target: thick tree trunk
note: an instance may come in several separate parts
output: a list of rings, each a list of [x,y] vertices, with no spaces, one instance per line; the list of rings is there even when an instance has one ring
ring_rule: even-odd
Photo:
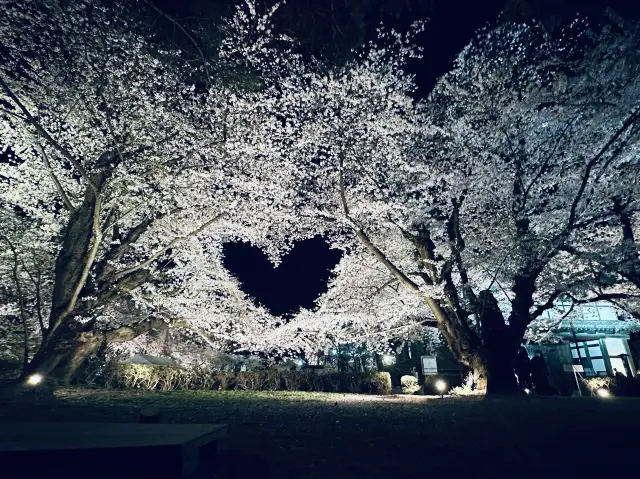
[[[50,341],[40,349],[30,363],[25,374],[39,373],[51,378],[62,384],[67,384],[71,381],[86,358],[93,353],[104,343],[125,342],[133,339],[154,329],[159,330],[168,329],[171,325],[162,318],[150,318],[140,322],[107,331],[95,330],[93,324],[89,323],[83,325],[73,321],[68,321],[64,323],[54,332]]]
[[[52,332],[48,339],[41,347],[32,359],[25,369],[25,375],[37,373],[49,377],[53,371],[57,368],[61,361],[74,349],[79,333],[77,329],[79,325],[75,321],[62,323],[56,330]]]
[[[69,352],[64,356],[55,369],[51,372],[50,376],[54,378],[61,384],[69,384],[76,374],[78,370],[85,360],[98,349],[104,340],[104,335],[99,332],[90,332],[86,333],[81,333],[72,346]]]
[[[498,343],[489,348],[486,366],[487,378],[487,396],[506,395],[512,395],[519,394],[519,390],[516,378],[514,372],[517,350],[515,350],[506,342]]]
[[[476,379],[476,386],[480,389],[486,389],[487,371],[486,350],[481,343],[480,337],[471,330],[463,327],[459,327],[452,319],[442,320],[438,322],[438,328],[442,335],[448,348],[456,359],[462,364],[472,370]]]
[[[515,341],[510,327],[505,324],[504,318],[495,298],[490,291],[482,291],[478,296],[478,313],[480,317],[482,337],[486,352],[484,363],[487,375],[487,396],[504,395],[514,395],[519,393],[514,371],[517,351],[520,341]]]

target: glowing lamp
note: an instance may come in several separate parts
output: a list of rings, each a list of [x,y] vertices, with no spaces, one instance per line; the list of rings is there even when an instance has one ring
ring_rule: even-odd
[[[603,398],[607,398],[611,397],[611,395],[609,391],[607,389],[603,388],[599,388],[596,392],[599,397]]]
[[[531,392],[532,391],[528,388],[525,388],[524,390],[525,394],[529,395]]]
[[[446,382],[444,380],[440,379],[439,379],[434,383],[435,387],[439,393],[443,396],[445,389],[446,391],[447,386]]]
[[[33,374],[27,378],[27,384],[34,386],[35,386],[41,383],[43,379],[43,376],[39,374]]]
[[[391,365],[395,364],[396,360],[395,356],[391,355],[383,355],[382,358],[383,365]]]

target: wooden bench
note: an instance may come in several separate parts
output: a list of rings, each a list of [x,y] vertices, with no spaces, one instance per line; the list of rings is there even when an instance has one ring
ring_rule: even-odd
[[[211,477],[219,438],[226,434],[226,425],[204,424],[148,424],[126,423],[48,423],[28,422],[0,424],[0,467],[6,477],[58,477],[67,479],[78,478],[88,479],[101,478],[119,479],[126,478],[188,478]]]

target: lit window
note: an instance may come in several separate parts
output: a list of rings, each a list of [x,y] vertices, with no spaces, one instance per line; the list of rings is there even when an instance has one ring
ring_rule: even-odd
[[[610,360],[613,373],[619,372],[626,376],[627,374],[624,361],[620,358],[613,357]]]
[[[606,366],[604,360],[600,358],[595,359],[591,357],[592,368],[598,376],[602,373],[607,373]]]
[[[601,320],[613,321],[618,320],[618,318],[614,308],[612,306],[598,305],[598,312]]]
[[[610,356],[618,356],[624,354],[628,354],[625,347],[624,340],[620,338],[606,338],[605,341],[607,351]]]

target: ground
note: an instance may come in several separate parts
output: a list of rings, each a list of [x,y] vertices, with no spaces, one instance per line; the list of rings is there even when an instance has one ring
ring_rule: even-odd
[[[438,398],[419,396],[375,396],[317,393],[220,391],[158,393],[148,392],[77,389],[61,389],[56,392],[56,401],[39,405],[5,401],[0,404],[0,422],[19,421],[98,421],[136,422],[140,409],[150,406],[159,407],[163,423],[227,423],[230,433],[220,447],[218,477],[224,479],[235,477],[260,478],[345,478],[464,477],[482,478],[540,477],[597,477],[599,473],[638,472],[636,454],[640,429],[640,400],[620,398],[532,398],[487,400],[482,398]]]

